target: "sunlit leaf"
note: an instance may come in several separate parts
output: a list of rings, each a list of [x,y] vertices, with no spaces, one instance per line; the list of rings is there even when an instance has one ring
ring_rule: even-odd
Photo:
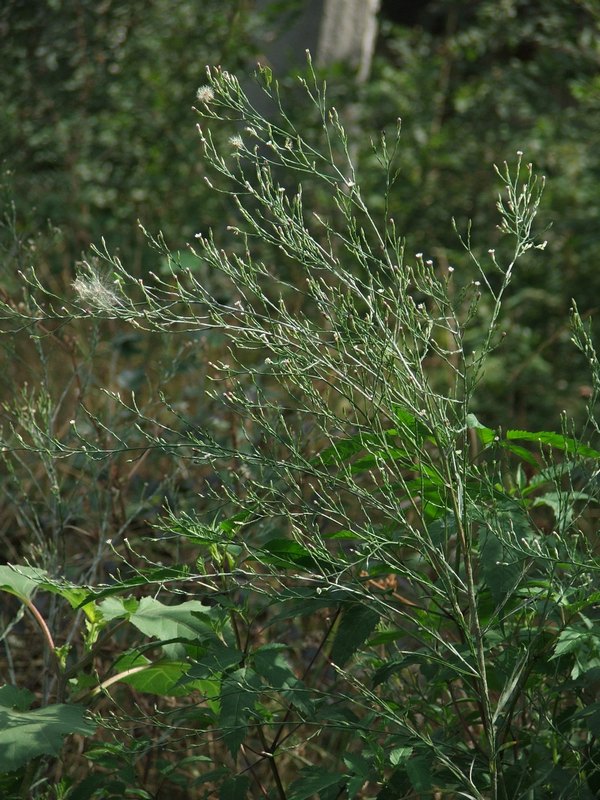
[[[85,710],[82,706],[58,704],[31,711],[19,711],[0,707],[0,773],[13,771],[40,755],[58,755],[62,749],[64,736],[75,733],[90,737],[95,731],[96,726],[85,718]]]

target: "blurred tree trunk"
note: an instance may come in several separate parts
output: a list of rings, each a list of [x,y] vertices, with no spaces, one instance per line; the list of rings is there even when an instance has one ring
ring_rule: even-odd
[[[377,35],[377,14],[381,0],[325,0],[323,4],[316,57],[317,66],[326,66],[333,63],[344,62],[356,70],[356,79],[359,84],[363,83],[368,79]]]
[[[356,70],[356,81],[361,84],[368,79],[377,33],[377,14],[381,0],[307,0],[298,11],[292,6],[279,14],[274,31],[265,35],[262,44],[265,59],[277,74],[284,75],[295,67],[304,63],[306,49],[310,50],[318,66],[322,67],[341,62]],[[257,10],[268,13],[273,0],[257,0]]]

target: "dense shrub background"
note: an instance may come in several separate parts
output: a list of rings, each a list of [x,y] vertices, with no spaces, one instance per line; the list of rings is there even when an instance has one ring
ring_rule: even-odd
[[[408,238],[409,251],[422,249],[424,241],[449,263],[461,259],[449,216],[473,220],[475,231],[489,228],[490,165],[523,151],[549,179],[544,211],[549,230],[548,262],[522,270],[508,324],[511,346],[488,370],[485,403],[490,416],[507,413],[522,425],[547,426],[564,406],[576,413],[588,391],[583,370],[566,355],[569,336],[563,325],[572,296],[585,314],[592,311],[599,286],[595,261],[597,242],[599,151],[597,120],[599,97],[598,9],[594,2],[552,2],[431,0],[415,10],[384,3],[380,18],[380,38],[371,78],[358,93],[349,74],[330,75],[330,100],[338,106],[358,108],[360,124],[353,127],[365,191],[376,208],[381,186],[368,184],[372,169],[369,140],[403,120],[403,142],[399,157],[401,174],[389,206]],[[139,218],[150,231],[162,230],[173,250],[183,248],[197,230],[205,230],[231,212],[206,188],[191,106],[206,63],[251,72],[254,57],[264,58],[281,27],[293,19],[295,3],[271,4],[259,15],[250,2],[104,3],[55,4],[50,2],[22,3],[10,0],[0,12],[1,60],[0,97],[4,111],[0,156],[7,193],[16,201],[17,242],[9,229],[3,238],[7,275],[28,260],[27,249],[35,241],[37,259],[70,279],[75,261],[90,244],[104,238],[135,271],[155,267],[135,221]]]

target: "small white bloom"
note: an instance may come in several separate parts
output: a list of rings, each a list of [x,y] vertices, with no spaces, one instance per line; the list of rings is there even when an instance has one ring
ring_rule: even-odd
[[[198,100],[204,104],[208,104],[214,100],[214,92],[212,88],[208,85],[204,85],[197,90],[196,96]]]
[[[91,273],[79,275],[73,283],[73,287],[78,296],[80,301],[87,303],[98,309],[105,311],[113,311],[115,307],[122,306],[122,301],[115,291],[107,284],[106,279],[94,272],[89,272]]]
[[[235,149],[242,149],[244,146],[243,140],[241,136],[236,134],[237,135],[233,135],[229,138],[229,142]]]

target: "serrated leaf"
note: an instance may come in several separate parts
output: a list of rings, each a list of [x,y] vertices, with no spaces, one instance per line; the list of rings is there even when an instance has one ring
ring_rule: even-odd
[[[290,789],[289,800],[307,800],[315,795],[318,795],[325,790],[340,786],[344,779],[343,774],[335,772],[326,772],[321,767],[311,766],[302,769],[298,778],[291,784]]]
[[[591,448],[574,439],[555,432],[543,431],[531,432],[520,430],[510,430],[506,432],[506,440],[516,440],[527,441],[549,445],[555,448],[571,454],[575,453],[584,458],[600,458],[600,451]]]
[[[488,529],[481,532],[480,541],[480,572],[484,583],[489,589],[495,604],[500,604],[515,587],[521,573],[521,567],[513,552],[509,550],[493,532]]]
[[[276,538],[265,543],[261,549],[261,556],[264,561],[282,567],[300,567],[306,569],[313,569],[319,564],[310,551],[294,540],[281,538]]]
[[[20,711],[26,711],[31,705],[35,698],[33,693],[26,689],[10,685],[3,685],[0,689],[0,706],[7,708],[11,708]]]
[[[356,460],[351,466],[351,473],[356,474],[372,469],[382,462],[399,462],[400,465],[408,467],[412,465],[412,460],[406,451],[402,449],[394,448],[390,447],[377,453],[366,455]]]
[[[111,596],[117,594],[123,594],[126,590],[142,586],[148,586],[154,584],[162,584],[169,581],[185,580],[189,577],[190,571],[189,567],[185,565],[176,567],[162,567],[154,568],[140,572],[133,577],[122,580],[117,580],[109,586],[94,588],[90,587],[86,587],[86,596],[80,604],[82,606],[89,602]]]
[[[413,752],[414,747],[398,747],[389,752],[389,761],[392,766],[398,766],[405,763],[411,756]]]
[[[572,491],[568,492],[549,492],[535,498],[531,507],[548,506],[552,511],[555,518],[556,528],[562,532],[570,525],[573,519],[574,512],[573,503],[576,501],[587,501],[592,499],[590,495],[586,493],[577,491]]]
[[[316,465],[323,466],[340,465],[355,455],[364,450],[368,440],[365,434],[361,433],[348,438],[336,440],[332,445],[328,447],[315,456],[310,462]]]
[[[372,686],[375,688],[386,681],[391,677],[411,665],[418,663],[426,663],[427,657],[423,654],[415,653],[406,656],[400,659],[391,660],[384,664],[376,670],[372,677]]]
[[[196,655],[187,676],[191,680],[205,679],[213,676],[239,664],[243,657],[243,653],[236,648],[227,645],[215,637],[215,638],[204,642],[205,650],[200,655]]]
[[[253,654],[254,667],[258,675],[265,679],[269,686],[278,691],[289,688],[299,681],[284,657],[283,652],[286,648],[285,645],[274,643],[265,645],[257,649]]]
[[[596,604],[600,602],[600,591],[590,593],[586,598],[567,605],[565,610],[567,615],[571,616],[591,605]]]
[[[123,675],[120,682],[131,686],[140,692],[154,694],[160,696],[181,696],[189,693],[189,688],[180,684],[181,679],[189,669],[189,663],[164,660],[153,662],[138,653],[128,653],[119,658],[113,667],[116,673],[126,673],[130,670],[139,669],[139,671]]]
[[[554,651],[549,660],[553,660],[563,655],[579,651],[582,647],[586,647],[591,644],[598,648],[600,645],[600,637],[596,636],[589,630],[585,628],[570,627],[563,630],[560,634],[554,648]]]
[[[368,638],[379,622],[379,615],[373,608],[357,603],[352,603],[344,608],[340,622],[337,629],[330,656],[333,663],[341,667],[351,658]]]
[[[305,685],[297,677],[284,656],[284,652],[287,648],[283,645],[277,644],[269,644],[261,647],[253,653],[253,659],[254,667],[257,673],[271,689],[282,693],[285,698],[306,714],[310,713],[311,707]]]
[[[208,621],[213,607],[206,606],[199,601],[187,601],[177,605],[166,605],[151,597],[143,597],[140,602],[137,609],[130,617],[130,622],[143,633],[147,636],[163,640],[181,639],[198,640],[214,633]]]
[[[534,467],[537,468],[539,465],[535,455],[525,448],[518,445],[507,442],[502,442],[502,447],[517,456],[522,460]]]
[[[140,602],[134,598],[123,598],[113,596],[101,601],[98,606],[103,618],[106,622],[121,618],[129,618],[131,614],[135,613]]]
[[[336,539],[347,540],[355,540],[362,541],[365,537],[349,530],[341,530],[336,532],[330,533],[325,533],[324,538],[332,540],[338,540]]]
[[[238,775],[223,782],[220,789],[219,800],[244,800],[247,796],[250,783],[249,778],[244,775]]]
[[[346,786],[346,792],[350,800],[358,794],[365,782],[376,778],[376,771],[372,759],[367,759],[359,753],[346,753],[343,757],[344,764],[351,772],[350,776],[345,776]]]
[[[5,591],[25,599],[29,599],[35,591],[48,576],[47,572],[40,569],[24,566],[0,565],[0,590]]]
[[[75,733],[91,736],[97,727],[85,718],[85,710],[82,706],[61,704],[25,712],[0,708],[0,773],[16,770],[33,759],[41,755],[58,755],[62,749],[64,736]]]
[[[259,696],[260,681],[255,671],[247,667],[243,667],[227,675],[222,681],[220,698],[221,708],[219,722],[223,739],[231,755],[235,757],[240,746],[244,740],[249,723],[254,716],[254,709]]]
[[[423,792],[427,792],[431,789],[432,783],[432,776],[431,772],[432,762],[432,758],[429,754],[414,756],[407,761],[405,765],[406,772],[413,787],[416,791]]]

